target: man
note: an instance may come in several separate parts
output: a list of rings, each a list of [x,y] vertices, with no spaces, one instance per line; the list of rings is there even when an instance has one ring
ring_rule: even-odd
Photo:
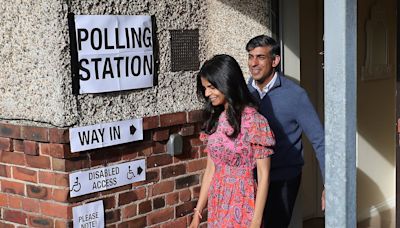
[[[265,35],[261,35],[251,39],[246,45],[246,49],[248,53],[248,65],[251,75],[248,85],[250,91],[259,103],[259,112],[268,119],[271,128],[275,134],[276,144],[274,148],[274,154],[271,158],[270,183],[266,205],[264,212],[264,221],[265,227],[272,228],[284,228],[289,226],[295,201],[297,196],[300,184],[302,168],[304,163],[303,156],[303,147],[300,135],[304,132],[312,144],[319,162],[321,171],[324,177],[324,169],[325,159],[324,152],[325,148],[324,139],[324,131],[316,112],[307,95],[304,89],[279,73],[277,69],[281,60],[280,55],[280,47],[274,39]],[[322,199],[322,207],[325,208],[324,193]]]

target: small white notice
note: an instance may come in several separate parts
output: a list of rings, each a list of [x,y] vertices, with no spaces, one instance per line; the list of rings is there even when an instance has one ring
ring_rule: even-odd
[[[74,197],[110,189],[121,186],[129,184],[136,182],[145,180],[146,176],[146,168],[145,159],[140,159],[142,160],[137,160],[106,167],[85,171],[76,172],[69,175],[70,197]]]
[[[79,206],[73,207],[73,227],[76,228],[103,228],[104,226],[104,215],[103,202],[104,201],[101,200],[90,203]]]
[[[155,61],[153,51],[153,32],[151,16],[145,15],[75,15],[76,38],[79,69],[80,88],[79,93],[95,93],[152,87],[155,70],[154,63]]]
[[[105,147],[109,146],[116,145],[139,140],[143,139],[143,119],[133,119],[131,120],[127,120],[109,123],[100,124],[81,127],[74,128],[70,128],[69,131],[71,150],[72,153],[86,150]]]

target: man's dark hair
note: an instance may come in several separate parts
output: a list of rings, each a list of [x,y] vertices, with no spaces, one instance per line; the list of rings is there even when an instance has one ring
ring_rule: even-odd
[[[257,47],[271,47],[271,49],[270,53],[272,58],[273,58],[277,55],[281,56],[280,55],[280,47],[278,43],[272,38],[266,35],[260,35],[253,38],[247,43],[246,48],[246,49],[248,52],[252,50]]]

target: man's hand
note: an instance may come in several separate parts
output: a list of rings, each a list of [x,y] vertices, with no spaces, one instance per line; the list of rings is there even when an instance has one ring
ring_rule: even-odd
[[[322,211],[325,211],[325,188],[322,193],[321,199]]]

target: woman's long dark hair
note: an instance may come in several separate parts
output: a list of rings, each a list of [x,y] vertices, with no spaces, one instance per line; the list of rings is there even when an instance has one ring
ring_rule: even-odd
[[[212,105],[210,100],[205,96],[205,89],[201,83],[201,78],[208,80],[212,85],[222,93],[223,93],[228,104],[226,112],[228,122],[233,127],[233,133],[227,136],[231,138],[236,138],[240,131],[241,125],[241,117],[243,109],[247,106],[251,106],[255,107],[255,103],[247,87],[240,67],[236,60],[232,56],[221,54],[223,55],[217,55],[204,63],[197,76],[197,89],[199,94],[206,99],[205,108],[205,117],[206,121],[203,125],[202,130],[207,134],[211,134],[216,131],[220,114],[224,111],[224,105],[214,106]]]

